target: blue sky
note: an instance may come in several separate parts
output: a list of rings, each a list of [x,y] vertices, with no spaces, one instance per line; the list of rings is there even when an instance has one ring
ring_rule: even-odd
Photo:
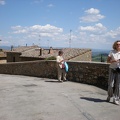
[[[115,40],[120,40],[120,12],[119,14],[120,9],[119,4],[120,6],[120,0],[0,0],[0,46],[24,46],[27,44],[28,46],[35,45],[51,47],[68,47],[75,48],[108,49],[112,49],[112,45]]]

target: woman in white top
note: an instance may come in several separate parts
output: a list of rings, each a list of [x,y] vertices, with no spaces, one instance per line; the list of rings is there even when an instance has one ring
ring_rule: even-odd
[[[63,56],[63,51],[59,51],[58,54],[57,59],[56,57],[57,63],[58,75],[58,79],[60,82],[64,82],[60,79],[62,79],[62,73],[63,75],[63,80],[66,81],[66,73],[64,64],[64,60],[62,54]]]
[[[107,101],[109,102],[111,97],[113,97],[113,103],[117,105],[119,105],[120,89],[120,68],[119,70],[120,66],[120,40],[116,41],[115,41],[113,45],[113,50],[111,50],[108,56],[107,61],[109,63],[110,63],[109,69],[109,73],[108,86],[108,94]]]

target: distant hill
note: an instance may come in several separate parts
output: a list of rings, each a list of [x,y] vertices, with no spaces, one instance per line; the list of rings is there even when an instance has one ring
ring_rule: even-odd
[[[101,54],[107,54],[108,55],[110,51],[110,50],[98,49],[92,49],[92,56],[95,56]]]
[[[11,46],[0,46],[0,49],[7,50],[11,50]]]
[[[106,50],[96,49],[92,49],[92,61],[101,62],[106,62],[108,54],[109,54],[110,50]]]

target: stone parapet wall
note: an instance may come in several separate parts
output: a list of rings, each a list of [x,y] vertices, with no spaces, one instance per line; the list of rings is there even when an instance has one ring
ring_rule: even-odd
[[[70,80],[73,81],[84,83],[85,83],[101,87],[101,88],[105,88],[106,90],[108,82],[109,68],[109,64],[105,63],[95,62],[84,62],[80,61],[82,62],[73,62],[69,63],[70,68],[69,69],[68,75]]]
[[[105,63],[93,62],[87,62],[83,61],[79,62],[70,62],[70,61],[68,62],[69,68],[69,72],[67,74],[67,78],[69,81],[73,81],[78,82],[89,84],[97,86],[104,88],[107,88],[108,74],[109,68],[109,64]],[[4,74],[19,75],[33,76],[45,78],[57,79],[57,72],[56,61],[31,61],[27,62],[18,62],[12,63],[0,64],[0,74]]]

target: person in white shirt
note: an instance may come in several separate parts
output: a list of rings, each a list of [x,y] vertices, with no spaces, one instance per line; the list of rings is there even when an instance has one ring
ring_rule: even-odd
[[[108,93],[107,102],[110,102],[110,98],[113,97],[113,103],[117,105],[119,105],[120,89],[120,40],[116,41],[113,43],[113,50],[111,50],[108,56],[107,61],[109,63],[110,63],[109,69],[109,73],[108,86]]]
[[[66,71],[65,71],[64,61],[65,61],[63,57],[63,51],[60,50],[58,53],[58,56],[56,57],[56,61],[57,61],[57,69],[58,69],[58,79],[60,82],[66,81]],[[63,77],[63,80],[62,80],[62,77]],[[62,76],[63,75],[63,76]]]

